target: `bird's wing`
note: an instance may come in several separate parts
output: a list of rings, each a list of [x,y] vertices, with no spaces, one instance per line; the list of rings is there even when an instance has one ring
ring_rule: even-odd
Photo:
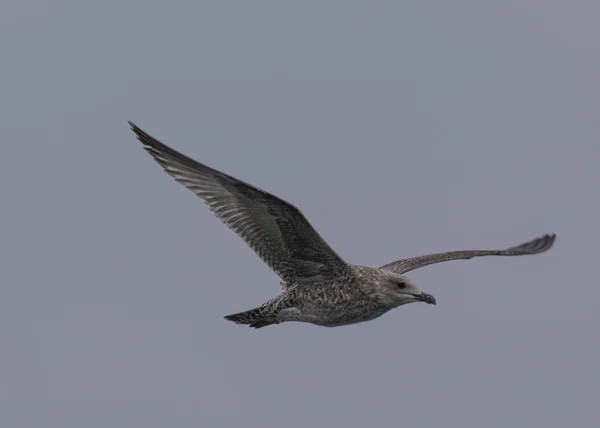
[[[402,274],[431,264],[461,259],[469,259],[474,257],[489,256],[516,256],[536,254],[544,252],[550,249],[555,241],[556,235],[552,233],[543,235],[528,242],[502,250],[462,250],[424,255],[416,257],[394,261],[381,267],[381,269],[389,270],[399,274]]]
[[[289,283],[298,283],[332,279],[346,273],[349,267],[329,246],[310,224],[298,208],[271,194],[198,162],[178,152],[155,139],[131,122],[129,122],[132,130],[143,144],[144,148],[169,175],[192,191],[205,202],[218,218],[243,239],[267,265],[285,281]]]

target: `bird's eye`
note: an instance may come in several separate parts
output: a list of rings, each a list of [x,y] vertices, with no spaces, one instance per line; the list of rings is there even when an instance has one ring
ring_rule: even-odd
[[[397,284],[398,288],[402,289],[406,288],[406,283],[401,281],[402,282],[398,282]]]

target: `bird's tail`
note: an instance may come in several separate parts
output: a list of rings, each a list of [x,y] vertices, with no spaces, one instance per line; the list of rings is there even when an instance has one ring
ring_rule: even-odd
[[[276,315],[270,308],[263,306],[246,311],[225,316],[224,318],[234,322],[237,324],[248,324],[250,327],[259,328],[278,323]]]

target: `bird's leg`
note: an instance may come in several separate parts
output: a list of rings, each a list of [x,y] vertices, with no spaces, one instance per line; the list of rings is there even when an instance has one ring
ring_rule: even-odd
[[[278,324],[277,318],[273,316],[269,317],[261,318],[249,324],[249,327],[260,328],[273,324]]]

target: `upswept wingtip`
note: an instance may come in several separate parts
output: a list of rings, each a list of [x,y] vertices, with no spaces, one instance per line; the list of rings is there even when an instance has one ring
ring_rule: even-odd
[[[529,241],[513,247],[507,249],[506,251],[519,253],[524,254],[538,254],[549,250],[553,246],[556,239],[556,233],[548,233],[543,235]]]

